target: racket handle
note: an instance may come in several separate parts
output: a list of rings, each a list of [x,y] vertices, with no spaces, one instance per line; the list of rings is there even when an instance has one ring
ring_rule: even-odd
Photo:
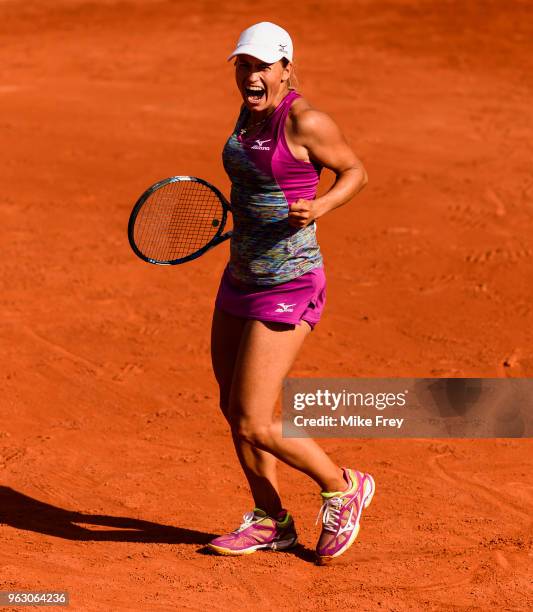
[[[229,231],[214,239],[210,245],[209,244],[209,248],[211,248],[218,245],[223,242],[231,238],[232,234],[232,231]]]

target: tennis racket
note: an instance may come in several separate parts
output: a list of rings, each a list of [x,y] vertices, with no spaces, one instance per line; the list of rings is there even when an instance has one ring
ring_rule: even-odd
[[[210,249],[231,237],[232,231],[223,233],[230,209],[230,205],[218,189],[206,181],[199,178],[188,176],[174,176],[158,182],[147,189],[137,201],[130,215],[128,226],[128,237],[131,248],[138,257],[147,262],[158,265],[170,265],[181,264],[199,257]]]

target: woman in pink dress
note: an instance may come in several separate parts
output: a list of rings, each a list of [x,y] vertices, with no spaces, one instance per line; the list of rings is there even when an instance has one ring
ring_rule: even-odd
[[[371,501],[375,487],[371,475],[336,465],[315,441],[308,438],[283,438],[281,422],[273,416],[283,379],[287,375],[301,346],[319,320],[324,306],[326,282],[322,257],[316,236],[316,219],[347,202],[368,183],[365,170],[330,117],[314,108],[291,86],[293,49],[290,34],[275,24],[263,22],[244,30],[230,58],[235,58],[236,81],[243,101],[236,125],[223,150],[223,164],[232,182],[231,198],[234,226],[229,259],[217,295],[212,328],[212,363],[219,386],[221,408],[230,425],[236,451],[253,496],[255,508],[244,515],[244,522],[234,531],[213,540],[208,546],[219,554],[242,555],[261,549],[287,549],[298,543],[294,522],[280,500],[276,467],[277,459],[310,476],[320,488],[322,499],[322,531],[315,550],[321,563],[344,553],[357,537],[361,512]],[[316,191],[322,166],[335,172],[336,182],[327,193],[316,199]]]

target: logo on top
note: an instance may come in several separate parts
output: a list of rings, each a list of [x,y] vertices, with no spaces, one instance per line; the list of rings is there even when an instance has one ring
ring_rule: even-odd
[[[278,51],[282,53],[286,53],[288,51],[286,50],[287,44],[279,44],[279,48]]]
[[[270,151],[270,147],[265,147],[264,144],[271,141],[271,139],[261,140],[258,139],[254,141],[256,144],[251,147],[251,149],[262,150]]]

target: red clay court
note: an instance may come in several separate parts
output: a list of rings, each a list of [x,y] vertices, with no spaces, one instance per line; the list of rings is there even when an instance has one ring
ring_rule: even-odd
[[[227,243],[185,267],[161,268],[141,263],[129,249],[125,226],[135,198],[155,180],[178,174],[199,175],[229,193],[220,154],[240,107],[231,64],[224,62],[241,30],[259,20],[279,22],[293,35],[302,94],[337,120],[367,169],[371,182],[355,201],[321,219],[318,230],[328,275],[328,301],[324,318],[305,345],[292,375],[312,377],[533,377],[533,168],[533,9],[530,1],[435,1],[236,2],[37,1],[0,1],[2,60],[0,86],[2,262],[0,485],[0,590],[68,590],[73,610],[298,610],[338,608],[364,610],[529,610],[533,605],[531,590],[532,440],[327,440],[322,443],[334,459],[374,474],[378,489],[354,546],[332,567],[316,567],[312,561],[319,497],[310,479],[281,467],[285,503],[294,513],[303,547],[292,553],[260,553],[244,558],[220,558],[201,552],[211,536],[234,528],[252,504],[220,413],[209,358],[209,326],[216,288],[227,257]]]

